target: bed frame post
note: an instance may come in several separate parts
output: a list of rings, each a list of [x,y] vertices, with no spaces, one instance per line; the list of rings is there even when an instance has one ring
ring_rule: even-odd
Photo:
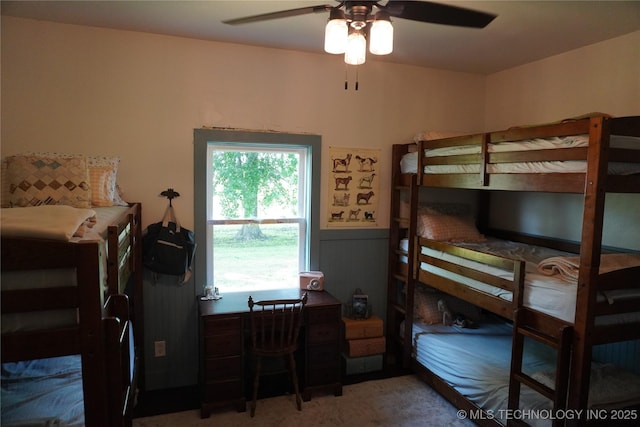
[[[594,313],[596,301],[596,294],[600,260],[605,197],[609,141],[609,119],[601,117],[590,118],[588,157],[588,167],[585,179],[584,202],[581,239],[580,264],[577,289],[572,362],[569,394],[568,398],[569,408],[574,409],[587,408],[588,401],[594,325]]]
[[[79,243],[78,248],[78,255],[77,280],[81,302],[78,309],[79,315],[80,342],[82,359],[82,378],[84,390],[92,390],[88,393],[84,392],[85,424],[89,426],[96,426],[107,425],[109,419],[108,406],[109,397],[107,387],[105,351],[104,332],[102,319],[103,313],[105,293],[95,291],[104,288],[100,278],[92,269],[95,264],[95,260],[100,258],[99,251],[105,249],[98,245]]]
[[[137,362],[140,368],[136,370],[137,374],[136,386],[140,389],[145,389],[144,360],[144,329],[143,286],[143,279],[142,228],[141,203],[134,203],[130,205],[133,212],[130,237],[132,240],[132,246],[134,249],[132,268],[133,298],[132,322],[135,327],[134,334],[134,342]]]

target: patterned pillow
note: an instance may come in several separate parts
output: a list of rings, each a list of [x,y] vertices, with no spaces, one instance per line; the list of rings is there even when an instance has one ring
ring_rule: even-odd
[[[114,205],[114,189],[112,183],[111,175],[113,174],[114,167],[110,164],[109,166],[95,167],[89,167],[89,173],[92,197],[91,202],[92,206],[97,207],[106,207]]]
[[[430,325],[442,323],[442,314],[438,309],[438,300],[442,299],[442,294],[438,292],[425,290],[416,286],[414,294],[414,318],[421,319],[423,323]]]
[[[455,316],[460,315],[476,323],[483,322],[486,318],[482,310],[478,307],[468,302],[434,289],[419,285],[415,287],[414,298],[414,318],[420,319],[423,323],[431,325],[444,323],[443,313],[438,308],[438,301],[443,300],[451,315]]]
[[[120,161],[120,157],[98,156],[88,156],[87,159],[90,174],[99,175],[104,174],[105,184],[104,190],[97,195],[94,194],[92,200],[93,206],[127,206],[127,203],[122,199],[118,190],[117,181],[117,174]],[[109,204],[102,204],[104,203],[111,203]]]
[[[92,188],[92,206],[127,206],[128,204],[122,198],[117,185],[117,174],[120,161],[120,157],[108,156],[86,156],[92,187],[96,184],[100,185],[97,191]],[[68,158],[75,157],[86,157],[81,154],[75,154],[52,152],[39,152],[27,151],[27,155],[46,157]]]
[[[82,157],[72,157],[66,158],[46,157],[24,155],[7,157],[7,176],[9,183],[9,201],[11,207],[23,207],[50,204],[60,204],[83,208],[91,208],[91,189],[86,160]]]
[[[471,216],[464,216],[446,215],[427,211],[423,211],[418,218],[418,233],[420,236],[439,241],[460,242],[481,242],[487,240],[477,229]]]

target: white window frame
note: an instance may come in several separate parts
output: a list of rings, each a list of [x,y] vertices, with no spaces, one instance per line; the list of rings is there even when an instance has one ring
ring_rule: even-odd
[[[305,266],[310,270],[318,270],[319,248],[319,206],[321,137],[316,135],[210,129],[195,129],[194,134],[194,226],[195,238],[198,248],[194,265],[195,294],[201,294],[204,286],[213,283],[213,257],[209,250],[213,250],[212,227],[216,224],[259,222],[263,223],[288,222],[304,222],[300,231],[301,247],[306,250],[301,251],[299,265]],[[208,183],[212,183],[211,153],[212,147],[220,148],[227,147],[232,150],[245,151],[252,149],[258,151],[279,150],[283,151],[304,150],[306,162],[301,168],[301,174],[308,171],[306,183],[299,183],[305,186],[304,191],[306,203],[299,211],[305,215],[301,218],[291,218],[284,220],[272,218],[224,220],[212,219],[212,204]],[[198,257],[198,252],[203,253]]]

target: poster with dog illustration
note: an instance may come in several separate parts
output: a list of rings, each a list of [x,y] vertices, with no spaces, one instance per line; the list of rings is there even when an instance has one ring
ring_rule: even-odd
[[[327,227],[373,227],[377,225],[378,196],[379,192],[379,179],[378,170],[381,150],[377,149],[369,149],[334,147],[329,147],[330,160],[328,165],[329,171]]]

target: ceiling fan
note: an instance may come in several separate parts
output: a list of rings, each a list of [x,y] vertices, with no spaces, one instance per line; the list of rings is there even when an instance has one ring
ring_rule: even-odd
[[[485,28],[497,15],[460,7],[425,1],[388,0],[384,1],[338,1],[339,5],[333,6],[327,4],[291,9],[244,17],[223,21],[226,25],[238,25],[315,13],[329,13],[329,19],[325,28],[325,51],[334,54],[344,54],[344,62],[351,65],[359,65],[365,63],[367,40],[370,52],[377,55],[385,55],[393,52],[393,27],[391,23],[391,17],[429,23],[475,28]]]
[[[366,38],[370,38],[369,43],[371,53],[382,55],[391,53],[393,44],[393,28],[391,24],[391,17],[399,18],[422,22],[476,28],[485,28],[497,15],[455,6],[425,1],[390,0],[385,2],[381,1],[339,1],[336,7],[326,4],[279,11],[222,21],[230,26],[309,14],[330,12],[329,19],[325,31],[325,50],[330,53],[345,53],[345,62],[354,66],[365,62]]]
[[[465,27],[484,28],[494,19],[496,15],[465,8],[425,1],[388,0],[386,3],[381,1],[339,1],[338,6],[325,5],[310,6],[273,12],[222,21],[230,25],[237,25],[274,19],[290,17],[314,13],[330,12],[343,9],[345,14],[355,21],[362,19],[368,19],[374,7],[385,12],[390,16],[405,19],[423,22]]]

